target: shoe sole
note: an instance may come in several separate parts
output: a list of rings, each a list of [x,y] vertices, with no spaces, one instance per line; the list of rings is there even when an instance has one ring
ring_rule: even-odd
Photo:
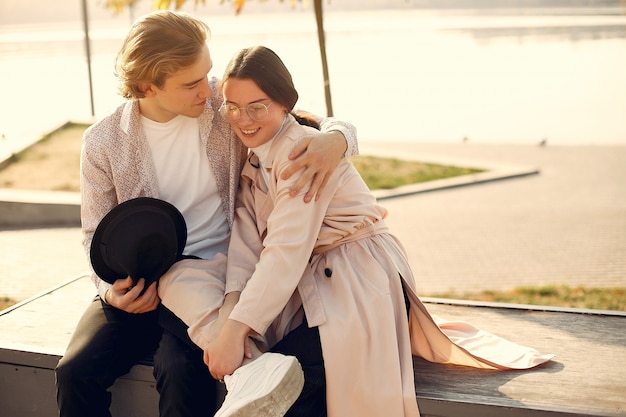
[[[283,417],[299,396],[302,390],[304,383],[304,375],[298,362],[294,359],[291,363],[285,376],[277,386],[265,396],[256,399],[238,409],[224,416],[233,417],[248,417],[252,416],[259,417]]]

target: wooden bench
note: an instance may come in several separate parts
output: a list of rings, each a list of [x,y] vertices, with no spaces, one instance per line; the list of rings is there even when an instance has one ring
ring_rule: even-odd
[[[529,306],[475,303],[463,301],[424,298],[428,309],[434,314],[447,319],[467,321],[514,341],[534,347],[542,352],[557,354],[554,361],[529,371],[492,371],[433,364],[414,358],[417,400],[423,417],[438,416],[478,416],[482,417],[521,416],[626,416],[626,313],[591,310],[543,308]],[[79,276],[0,313],[0,415],[10,417],[57,417],[55,396],[54,369],[80,316],[95,294],[88,276]],[[112,388],[113,395],[112,416],[158,417],[158,396],[150,365],[136,365],[129,374],[119,379]]]

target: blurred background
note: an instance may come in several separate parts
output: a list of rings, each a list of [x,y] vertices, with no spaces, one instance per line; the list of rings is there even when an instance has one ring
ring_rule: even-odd
[[[334,115],[355,124],[363,153],[423,160],[426,155],[465,167],[480,161],[536,167],[541,175],[386,200],[390,226],[405,244],[422,294],[439,294],[452,289],[445,297],[458,298],[467,290],[505,290],[521,287],[545,292],[545,284],[559,301],[568,299],[554,285],[568,285],[587,298],[603,301],[589,308],[624,310],[626,223],[625,208],[626,162],[626,0],[322,0],[330,85]],[[114,56],[134,19],[152,10],[153,0],[142,0],[116,14],[105,6],[113,0],[0,0],[0,161],[68,120],[90,123],[109,114],[122,102],[113,72]],[[302,98],[297,106],[326,115],[323,77],[313,1],[248,0],[238,16],[232,0],[186,0],[183,9],[204,19],[213,31],[209,46],[214,64],[211,76],[220,77],[228,61],[238,49],[261,43],[273,49],[286,61]],[[0,296],[19,301],[88,269],[78,227],[66,228],[0,230]],[[87,62],[83,6],[87,6],[91,66]],[[577,286],[618,289],[598,297]]]
[[[360,141],[404,141],[434,143],[535,144],[543,140],[556,145],[593,145],[626,144],[626,1],[544,0],[430,0],[324,0],[324,25],[334,115],[357,125]],[[23,137],[34,138],[67,120],[90,121],[105,116],[123,101],[117,93],[112,61],[132,20],[152,9],[152,0],[140,0],[132,10],[127,8],[117,15],[105,7],[105,0],[86,0],[89,30],[93,87],[90,87],[81,0],[1,0],[0,11],[0,146],[11,149]],[[290,68],[301,96],[298,106],[321,114],[326,114],[321,63],[312,2],[264,1],[248,0],[238,16],[232,2],[188,0],[182,9],[203,18],[213,31],[209,46],[215,64],[211,76],[220,77],[227,62],[238,49],[261,43],[275,50]],[[92,110],[90,89],[94,92]]]

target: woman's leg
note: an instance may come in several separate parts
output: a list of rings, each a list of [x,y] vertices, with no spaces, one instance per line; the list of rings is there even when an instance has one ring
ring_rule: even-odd
[[[77,326],[67,348],[56,369],[57,401],[61,417],[110,417],[109,407],[111,402],[111,394],[107,391],[117,378],[127,373],[134,364],[155,350],[161,337],[162,330],[157,323],[157,312],[142,314],[130,314],[101,302],[100,298],[96,297],[84,313]]]

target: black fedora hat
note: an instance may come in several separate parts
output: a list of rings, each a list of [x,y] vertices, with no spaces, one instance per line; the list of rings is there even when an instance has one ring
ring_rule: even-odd
[[[95,273],[106,282],[112,283],[118,279],[130,276],[135,285],[140,278],[146,279],[146,286],[157,280],[177,261],[181,259],[187,238],[187,230],[184,218],[178,209],[166,201],[148,197],[139,197],[121,203],[112,209],[100,222],[93,236],[90,251],[91,263]]]

